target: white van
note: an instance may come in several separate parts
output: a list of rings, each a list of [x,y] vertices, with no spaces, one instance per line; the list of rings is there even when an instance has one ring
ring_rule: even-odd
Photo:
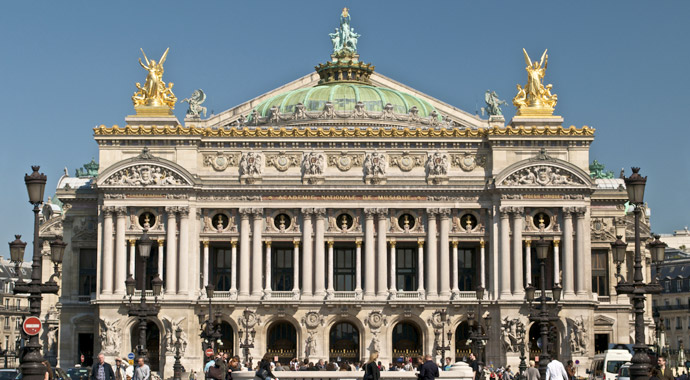
[[[589,380],[617,380],[617,375],[620,367],[624,364],[632,359],[632,356],[628,350],[624,349],[609,349],[603,353],[595,355],[591,363],[590,369],[588,370]]]

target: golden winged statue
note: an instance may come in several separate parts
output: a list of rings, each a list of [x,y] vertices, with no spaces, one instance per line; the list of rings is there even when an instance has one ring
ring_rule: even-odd
[[[527,82],[524,88],[518,84],[518,93],[513,99],[513,103],[517,108],[517,115],[542,116],[551,116],[557,101],[557,95],[551,93],[552,84],[544,86],[543,81],[547,67],[548,59],[547,50],[545,50],[539,61],[532,61],[524,48],[523,50],[528,75]]]
[[[169,51],[168,47],[158,62],[148,59],[143,49],[141,49],[145,63],[139,58],[140,65],[148,72],[145,82],[143,86],[137,82],[136,84],[137,90],[132,97],[133,102],[135,107],[148,106],[157,107],[166,106],[173,110],[177,99],[172,90],[173,82],[166,84],[162,79],[164,71],[163,65],[167,57]]]

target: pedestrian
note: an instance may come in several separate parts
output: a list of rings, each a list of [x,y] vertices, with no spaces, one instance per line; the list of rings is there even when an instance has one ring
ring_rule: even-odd
[[[439,370],[438,366],[433,362],[431,355],[427,354],[424,358],[425,362],[420,366],[418,377],[419,380],[433,380],[436,378],[440,377]]]
[[[46,371],[44,376],[44,380],[53,380],[53,371],[50,364],[47,360],[45,360],[41,363],[46,367]]]
[[[381,361],[379,361],[377,362],[377,366],[379,370],[380,371],[385,371],[385,367],[383,366]]]
[[[659,368],[655,366],[655,367],[652,368],[650,372],[650,380],[660,380],[660,372]]]
[[[552,359],[547,366],[546,372],[544,380],[568,380],[568,375],[562,363],[556,359]]]
[[[115,376],[111,365],[105,362],[105,358],[103,353],[99,353],[97,357],[97,362],[92,368],[90,380],[114,380]]]
[[[446,357],[446,362],[443,368],[444,371],[449,371],[452,366],[452,361],[450,357]]]
[[[221,358],[216,358],[215,360],[211,360],[212,365],[208,369],[206,377],[207,377],[207,380],[223,380],[224,376],[223,365]]]
[[[530,360],[529,362],[529,366],[526,372],[527,380],[541,380],[539,371],[536,367],[535,361],[534,360]]]
[[[271,380],[275,379],[275,377],[271,370],[271,363],[272,365],[271,358],[272,358],[268,352],[263,357],[258,364],[258,368],[255,374],[254,380]]]
[[[475,353],[470,353],[469,356],[470,361],[469,365],[473,372],[473,379],[475,380],[479,380],[480,378],[480,369],[479,362],[476,358],[474,354]]]
[[[380,372],[376,362],[377,358],[378,360],[379,353],[375,351],[371,353],[369,359],[364,366],[365,373],[363,379],[364,380],[380,380]]]
[[[144,362],[144,358],[140,356],[138,359],[138,366],[135,368],[134,373],[133,380],[149,380],[151,374],[149,366]]]
[[[657,363],[659,368],[659,379],[662,380],[674,380],[674,377],[671,371],[667,366],[667,361],[665,356],[660,356],[658,359]]]
[[[115,380],[126,380],[126,365],[125,365],[120,357],[116,357],[115,360],[115,369],[114,367]]]
[[[568,373],[569,380],[575,380],[575,370],[574,365],[572,360],[568,360],[567,362],[566,369],[567,375]]]

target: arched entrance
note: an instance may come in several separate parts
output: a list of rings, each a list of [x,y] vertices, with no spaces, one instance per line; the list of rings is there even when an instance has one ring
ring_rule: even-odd
[[[329,361],[334,362],[348,361],[353,362],[360,360],[359,347],[360,339],[358,330],[353,324],[346,322],[336,323],[331,329],[329,337]]]
[[[455,333],[455,361],[464,361],[469,355],[471,351],[471,347],[468,341],[469,340],[470,332],[469,323],[466,321],[464,321],[457,326]]]
[[[297,340],[295,327],[291,323],[284,321],[273,324],[268,330],[267,343],[267,351],[270,356],[277,356],[280,362],[283,364],[289,363],[292,359],[297,357]]]
[[[160,336],[160,331],[157,325],[153,321],[148,321],[146,327],[146,345],[147,355],[149,362],[150,369],[153,371],[160,371],[160,347],[161,343]],[[131,345],[132,349],[131,352],[138,353],[137,347],[139,344],[139,328],[138,324],[134,324],[131,331]]]
[[[540,323],[533,323],[529,330],[529,359],[533,359],[541,354],[543,348],[542,346],[540,332]],[[552,359],[558,359],[558,349],[559,345],[558,336],[558,331],[555,325],[551,323],[548,339],[548,350],[549,354]]]
[[[392,335],[393,358],[394,360],[412,358],[413,362],[416,362],[419,357],[423,355],[422,348],[422,336],[417,326],[408,322],[400,322],[394,327]]]
[[[217,351],[221,353],[226,353],[230,356],[234,356],[234,332],[232,326],[226,322],[221,322],[220,329],[221,337],[217,347]]]

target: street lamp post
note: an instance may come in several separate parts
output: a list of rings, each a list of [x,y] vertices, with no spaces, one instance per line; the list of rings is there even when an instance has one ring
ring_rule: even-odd
[[[616,294],[629,294],[633,305],[635,333],[634,353],[630,370],[631,374],[631,380],[645,380],[649,378],[650,363],[645,342],[644,325],[644,305],[647,294],[659,294],[663,290],[656,278],[646,284],[643,279],[640,234],[640,220],[644,196],[644,191],[647,178],[639,175],[640,168],[632,167],[633,175],[624,179],[628,194],[629,202],[634,205],[634,218],[635,246],[632,282],[624,280],[620,273],[620,264],[624,262],[627,243],[623,242],[620,235],[615,242],[611,244],[614,258],[617,264],[617,271],[618,283],[616,287]],[[655,235],[655,240],[647,246],[651,254],[652,262],[661,263],[664,259],[666,244],[658,240],[659,235]]]
[[[437,349],[437,353],[440,352],[441,360],[442,365],[445,360],[445,352],[450,350],[450,343],[452,335],[451,331],[445,332],[445,326],[447,322],[447,310],[445,309],[440,310],[441,328],[439,329],[435,329],[435,333]],[[446,333],[448,337],[448,341],[446,344]]]
[[[482,354],[482,350],[488,338],[491,317],[487,316],[485,319],[485,324],[486,328],[482,332],[482,326],[480,322],[482,318],[481,314],[482,307],[481,303],[484,295],[484,288],[480,286],[476,289],[476,296],[478,301],[476,322],[473,313],[468,314],[468,321],[471,327],[470,336],[472,350],[480,366],[482,366],[485,360]]]
[[[251,359],[250,354],[250,349],[254,347],[254,339],[256,332],[254,328],[249,328],[249,319],[252,312],[247,308],[243,311],[244,321],[245,330],[240,329],[239,334],[241,338],[244,333],[244,340],[241,342],[240,347],[243,351],[245,358],[245,362],[249,363]]]
[[[138,317],[139,331],[139,335],[138,356],[147,359],[146,338],[147,323],[149,318],[157,316],[160,308],[158,301],[158,297],[162,291],[162,281],[158,275],[151,281],[154,298],[154,304],[147,304],[146,295],[146,266],[150,253],[153,242],[148,235],[146,228],[139,242],[139,251],[141,262],[141,275],[137,282],[133,277],[131,273],[125,281],[126,292],[129,297],[129,305],[128,316]],[[139,305],[132,304],[132,297],[135,293],[136,282],[140,283],[141,295]]]
[[[14,294],[29,294],[29,316],[40,317],[42,294],[58,294],[59,287],[54,279],[58,274],[58,267],[62,260],[66,245],[60,237],[50,245],[51,249],[51,259],[55,265],[55,272],[47,282],[42,283],[42,262],[39,237],[39,217],[40,205],[43,201],[44,192],[47,179],[45,175],[39,172],[40,166],[32,166],[32,175],[25,175],[24,179],[29,197],[29,202],[33,205],[34,221],[33,251],[31,281],[27,283],[22,279],[20,268],[26,244],[20,240],[21,235],[15,235],[16,240],[10,243],[10,254],[18,274],[18,279],[15,283]],[[42,344],[40,343],[38,335],[32,335],[22,351],[20,361],[20,369],[24,380],[43,380],[46,370],[42,363],[44,359],[41,353]]]
[[[220,331],[219,331],[222,320],[221,321],[222,316],[220,313],[216,313],[214,317],[212,306],[212,301],[214,293],[214,285],[207,285],[205,289],[209,304],[209,314],[207,319],[203,319],[206,318],[201,310],[198,315],[200,324],[204,324],[201,334],[203,349],[211,348],[215,350],[216,347],[215,342],[220,339],[221,335]]]
[[[181,356],[180,353],[181,344],[180,340],[182,331],[179,325],[175,331],[176,342],[175,340],[175,353],[174,357],[175,361],[173,367],[174,380],[181,380],[182,368],[180,361]]]
[[[552,300],[546,297],[546,287],[545,264],[550,246],[550,242],[545,241],[542,236],[535,244],[538,259],[540,263],[540,282],[541,294],[538,300],[540,304],[537,308],[539,312],[530,311],[529,319],[534,322],[539,323],[540,328],[541,350],[539,357],[539,368],[541,379],[546,379],[546,367],[551,359],[548,351],[549,343],[548,344],[551,321],[558,321],[558,303],[560,299],[562,288],[556,283],[552,289],[553,299],[556,307],[555,309],[556,315],[552,316],[549,310],[547,310],[547,301]],[[535,294],[535,288],[530,285],[525,289],[526,293],[526,298],[531,307]]]

